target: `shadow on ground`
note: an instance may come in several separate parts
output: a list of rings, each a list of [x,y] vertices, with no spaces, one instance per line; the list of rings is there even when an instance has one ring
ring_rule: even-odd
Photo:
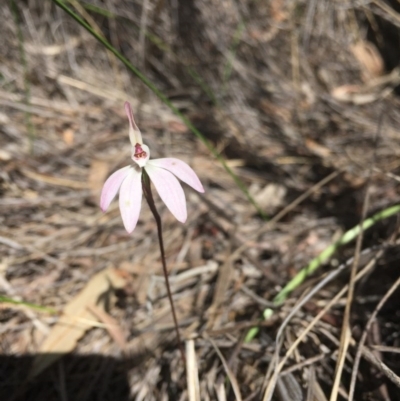
[[[72,355],[64,356],[36,377],[29,379],[30,372],[34,356],[0,356],[0,401],[51,401],[55,400],[94,401],[127,401],[129,397],[129,386],[127,376],[127,362],[121,359],[96,355]],[[56,355],[48,353],[47,357],[53,359]]]

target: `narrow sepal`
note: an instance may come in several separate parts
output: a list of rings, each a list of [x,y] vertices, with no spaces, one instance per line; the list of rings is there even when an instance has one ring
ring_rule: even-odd
[[[129,126],[130,124],[129,132],[129,136],[132,146],[135,146],[137,143],[142,144],[142,138],[141,133],[138,127],[135,122],[132,109],[130,104],[129,102],[125,102],[125,110],[129,120]]]

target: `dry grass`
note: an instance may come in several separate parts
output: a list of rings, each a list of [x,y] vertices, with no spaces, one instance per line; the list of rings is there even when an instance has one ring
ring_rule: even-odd
[[[4,302],[0,310],[0,400],[243,400],[324,401],[331,397],[350,272],[348,267],[287,320],[277,343],[278,328],[301,298],[329,272],[354,256],[354,244],[346,247],[334,260],[300,288],[267,321],[259,322],[260,315],[286,281],[347,229],[360,222],[367,183],[370,193],[367,215],[399,202],[400,143],[399,112],[400,11],[398,1],[374,2],[278,0],[237,2],[230,0],[160,2],[114,0],[70,3],[137,67],[212,141],[270,217],[277,216],[270,224],[261,219],[232,180],[176,116],[83,29],[49,1],[15,1],[18,13],[8,4],[1,4],[0,89],[0,295],[57,309],[58,315]],[[355,356],[361,357],[353,400],[399,400],[399,290],[391,287],[398,278],[398,223],[393,219],[380,223],[364,233],[350,314],[348,346],[343,357],[343,372],[338,379],[337,400],[347,400]],[[191,163],[207,189],[204,197],[186,188],[189,221],[181,226],[160,203],[171,284],[188,358],[188,371],[182,366],[161,271],[155,224],[145,203],[138,226],[131,236],[124,231],[116,201],[105,215],[98,208],[99,191],[108,174],[129,162],[127,123],[122,102],[129,100],[154,157],[173,156]],[[66,357],[67,341],[48,346],[57,326],[81,331]],[[56,361],[32,378],[31,366],[37,366],[38,357]],[[243,342],[248,329],[260,323],[260,334],[250,343]],[[101,287],[91,285],[97,273],[112,271],[115,281],[104,275]],[[116,17],[103,16],[84,6],[101,6]],[[376,140],[378,121],[383,113],[383,129]],[[78,299],[79,313],[70,312]]]

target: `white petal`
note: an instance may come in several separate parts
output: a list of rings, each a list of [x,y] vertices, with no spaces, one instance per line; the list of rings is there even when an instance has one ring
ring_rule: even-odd
[[[179,159],[173,158],[161,158],[159,159],[149,160],[147,164],[153,166],[160,167],[169,171],[175,175],[181,180],[193,188],[197,191],[203,193],[204,189],[198,177],[191,167],[187,164]]]
[[[129,172],[130,166],[128,166],[114,172],[106,181],[102,189],[100,201],[100,206],[103,211],[107,210],[111,202],[116,195],[123,181]]]
[[[139,217],[141,206],[142,194],[141,171],[137,171],[132,168],[127,176],[123,182],[121,186],[119,198],[119,203],[121,215],[124,225],[124,226],[128,233],[132,232],[136,226]]]
[[[186,202],[185,195],[179,182],[173,174],[163,168],[157,167],[148,163],[145,168],[145,169],[154,185],[161,198],[168,208],[178,221],[185,222],[187,217]]]

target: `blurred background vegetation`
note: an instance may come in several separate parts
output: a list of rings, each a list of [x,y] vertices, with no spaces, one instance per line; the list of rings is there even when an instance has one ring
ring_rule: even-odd
[[[398,262],[399,258],[397,210],[400,163],[400,4],[398,0],[92,0],[9,0],[0,4],[0,295],[4,301],[0,310],[0,400],[240,400],[277,399],[286,401],[399,400],[400,391]],[[105,216],[98,209],[99,192],[108,174],[129,163],[130,151],[123,102],[131,101],[137,121],[154,157],[178,157],[192,165],[207,189],[203,197],[185,188],[188,200],[188,222],[180,226],[160,203],[173,292],[190,367],[186,372],[179,357],[161,271],[154,221],[144,204],[139,224],[131,237],[124,232],[116,201]],[[284,286],[314,259],[313,275],[277,302],[275,297]],[[290,353],[271,393],[271,369],[307,328],[302,342]],[[369,223],[358,248],[354,242],[360,230],[345,242],[342,235],[365,219],[383,211],[383,215]],[[354,255],[360,272],[353,297],[346,296]],[[351,332],[349,347],[339,353],[343,321]],[[319,260],[321,253],[336,243],[337,252]],[[280,325],[290,315],[279,341],[275,341]],[[334,302],[313,324],[313,319],[334,298]],[[351,304],[350,319],[344,318],[345,304]],[[259,327],[256,337],[247,334],[253,326]],[[300,305],[302,297],[314,289],[315,293]],[[357,352],[361,355],[361,364],[354,369]],[[341,360],[343,373],[334,367]]]

